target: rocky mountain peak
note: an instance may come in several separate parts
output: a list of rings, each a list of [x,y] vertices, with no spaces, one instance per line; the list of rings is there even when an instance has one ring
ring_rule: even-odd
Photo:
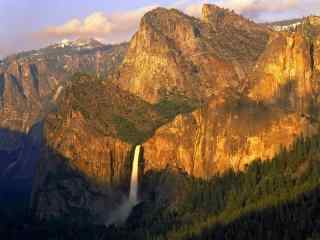
[[[227,27],[232,27],[243,30],[248,31],[262,31],[260,32],[266,31],[264,27],[254,22],[231,10],[224,8],[222,8],[216,5],[212,4],[204,4],[202,10],[202,20],[207,23],[208,23],[216,30],[222,30],[226,28]]]
[[[216,5],[212,4],[204,4],[202,8],[202,20],[207,21],[205,22],[210,22],[212,19],[222,17],[228,12],[227,10],[220,7]]]
[[[42,170],[38,172],[33,196],[36,214],[42,218],[49,218],[51,214],[63,216],[73,210],[67,206],[77,206],[93,216],[106,215],[105,211],[113,209],[113,191],[117,191],[128,182],[133,147],[137,144],[143,144],[144,173],[155,170],[176,169],[194,176],[208,179],[216,174],[232,169],[243,170],[255,159],[269,160],[284,147],[289,147],[301,134],[312,135],[315,129],[301,113],[310,116],[309,108],[318,111],[319,101],[320,57],[317,31],[312,26],[296,32],[273,32],[268,26],[255,23],[229,10],[206,4],[203,8],[203,18],[199,19],[186,15],[178,10],[158,8],[148,13],[142,18],[139,29],[130,42],[124,60],[107,81],[80,74],[67,85],[58,101],[58,111],[49,115],[44,124],[44,137],[47,144],[43,149]],[[96,189],[95,182],[111,184],[107,193]],[[88,46],[88,41],[77,41],[78,45]],[[80,176],[95,180],[87,183],[87,179]],[[69,63],[75,63],[71,57]],[[83,70],[82,64],[77,68]],[[71,193],[66,195],[64,189]],[[83,186],[87,188],[83,194]]]
[[[262,52],[268,41],[268,28],[252,22],[232,12],[213,5],[204,5],[204,15],[208,17],[207,21],[202,21],[174,9],[158,8],[149,12],[143,17],[138,31],[132,39],[125,59],[114,82],[124,89],[141,97],[148,102],[158,102],[167,94],[180,94],[195,98],[212,96],[216,92],[220,92],[221,96],[226,89],[238,88],[242,84],[248,68],[252,66]],[[210,64],[218,67],[214,72],[210,68]],[[219,20],[208,20],[215,17]]]
[[[307,19],[308,22],[312,25],[316,26],[320,26],[320,16],[309,16]]]
[[[193,18],[175,9],[168,9],[159,7],[147,13],[141,20],[139,31],[149,35],[153,35],[158,34],[158,38],[160,35],[175,39],[178,41],[181,40],[181,37],[188,37],[186,36],[180,36],[184,31],[187,36],[189,34],[194,35],[193,30],[195,24]],[[187,39],[182,39],[185,40]]]
[[[169,9],[161,7],[158,7],[146,13],[141,20],[141,22],[140,26],[146,24],[152,24],[155,26],[157,26],[157,24],[165,23],[166,19],[170,20],[171,19],[176,18],[174,19],[187,17],[192,18],[187,15],[186,15],[182,12],[176,9]],[[162,25],[158,25],[159,28]]]

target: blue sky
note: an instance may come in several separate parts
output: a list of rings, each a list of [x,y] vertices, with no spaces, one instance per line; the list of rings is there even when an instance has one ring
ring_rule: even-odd
[[[132,35],[137,28],[140,19],[144,13],[157,6],[169,7],[175,7],[191,15],[199,16],[201,11],[201,5],[206,2],[213,3],[226,7],[231,8],[240,13],[257,21],[269,21],[303,16],[311,14],[320,14],[320,5],[319,0],[228,0],[159,0],[155,1],[147,0],[118,0],[114,1],[106,0],[0,0],[0,57],[23,50],[38,48],[43,47],[49,44],[66,38],[93,37],[107,43],[114,43],[129,40]]]

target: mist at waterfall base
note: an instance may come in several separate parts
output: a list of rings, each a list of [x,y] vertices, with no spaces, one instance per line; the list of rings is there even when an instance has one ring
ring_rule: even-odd
[[[111,213],[108,219],[105,224],[106,226],[107,227],[113,224],[117,225],[121,225],[122,224],[126,221],[130,214],[133,208],[139,203],[138,194],[138,187],[139,165],[139,159],[140,155],[141,145],[137,145],[135,148],[134,157],[131,176],[130,189],[129,197],[125,199],[124,199],[123,203],[119,206],[119,208],[112,212]]]

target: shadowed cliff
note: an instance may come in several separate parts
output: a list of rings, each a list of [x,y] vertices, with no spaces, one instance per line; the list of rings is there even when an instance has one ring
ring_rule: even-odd
[[[28,216],[32,189],[32,183],[36,170],[37,163],[40,157],[40,151],[42,136],[42,124],[38,123],[30,130],[29,134],[18,132],[6,129],[0,129],[2,143],[2,147],[6,141],[10,143],[11,139],[18,141],[19,145],[12,151],[10,147],[8,150],[2,150],[0,153],[0,160],[1,164],[0,171],[0,210],[3,220],[9,219],[12,221],[18,221],[20,217],[24,217]]]
[[[117,208],[122,202],[127,200],[129,189],[133,149],[129,149],[120,173],[116,179],[106,182],[93,176],[89,176],[84,172],[74,167],[71,160],[60,154],[55,150],[49,147],[42,139],[43,124],[41,122],[33,127],[29,135],[4,129],[1,130],[2,136],[6,135],[11,136],[15,139],[22,139],[23,145],[19,148],[18,152],[0,152],[1,167],[0,186],[0,206],[1,224],[8,224],[14,226],[18,226],[21,224],[34,224],[34,213],[37,213],[37,218],[53,221],[57,219],[64,222],[82,224],[104,223],[110,216],[112,209]],[[6,230],[1,227],[0,232]],[[143,168],[139,171],[143,172]]]

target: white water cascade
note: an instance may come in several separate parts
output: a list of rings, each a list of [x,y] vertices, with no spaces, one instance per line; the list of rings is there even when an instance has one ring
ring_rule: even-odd
[[[131,204],[136,205],[138,202],[138,183],[139,165],[139,156],[140,158],[141,145],[137,145],[135,148],[133,164],[132,170],[131,177],[130,189],[129,200],[131,203]]]
[[[59,86],[56,92],[53,97],[53,101],[56,102],[61,93],[63,89],[63,87],[61,86]]]
[[[124,202],[119,206],[119,208],[112,212],[109,217],[105,224],[107,228],[109,225],[113,224],[121,224],[125,222],[129,216],[133,208],[139,203],[138,194],[138,188],[139,166],[139,161],[141,149],[141,145],[137,145],[135,148],[134,156],[131,175],[130,190],[128,198],[126,198]]]

